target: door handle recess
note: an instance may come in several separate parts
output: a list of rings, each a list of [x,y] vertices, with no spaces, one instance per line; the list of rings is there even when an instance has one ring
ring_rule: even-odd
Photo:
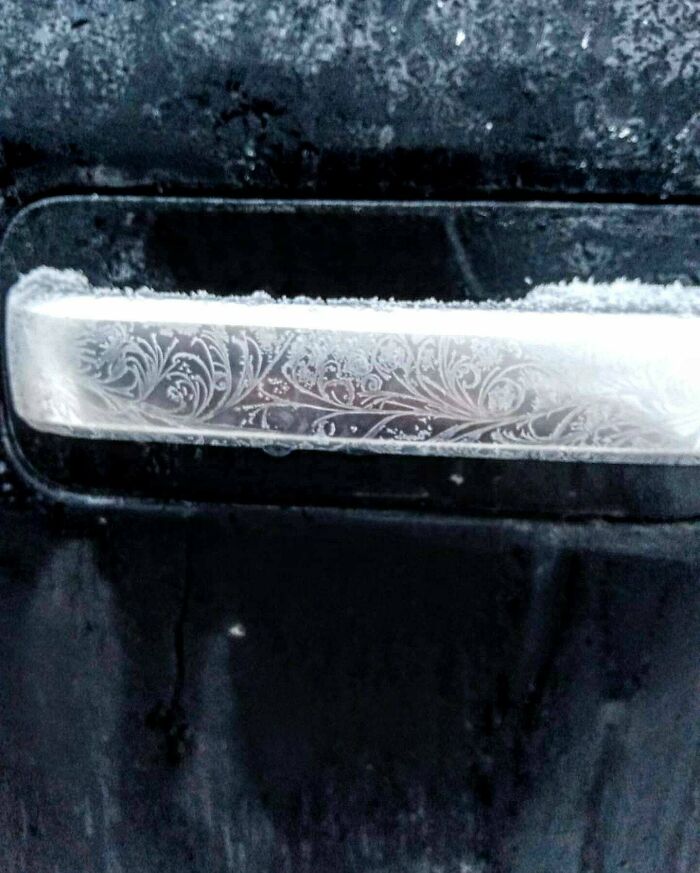
[[[91,438],[206,443],[262,447],[272,451],[319,449],[451,456],[663,463],[698,463],[700,454],[700,291],[687,288],[647,288],[638,285],[547,289],[520,302],[487,306],[295,300],[279,302],[263,294],[230,298],[94,288],[81,273],[39,267],[20,279],[8,292],[6,332],[11,399],[17,415],[38,431]]]

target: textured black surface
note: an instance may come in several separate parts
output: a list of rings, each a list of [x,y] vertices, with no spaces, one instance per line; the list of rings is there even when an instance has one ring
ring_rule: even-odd
[[[6,181],[14,198],[57,187],[222,186],[234,191],[342,196],[463,196],[474,191],[647,197],[698,196],[700,14],[696,0],[381,0],[275,0],[134,0],[130,2],[63,0],[1,0],[0,77],[4,85],[0,130],[5,142]]]
[[[377,514],[249,511],[191,521],[124,515],[76,522],[3,515],[0,530],[0,659],[0,866],[5,870],[56,873],[175,871],[420,873],[424,871],[540,873],[695,873],[700,864],[698,786],[700,588],[697,583],[700,542],[695,526],[626,526],[460,521]]]

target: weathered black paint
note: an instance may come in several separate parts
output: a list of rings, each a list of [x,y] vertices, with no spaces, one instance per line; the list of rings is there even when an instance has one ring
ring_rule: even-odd
[[[695,0],[475,0],[301,0],[278,0],[263,4],[250,0],[114,0],[38,2],[3,0],[0,30],[0,78],[4,84],[0,129],[6,147],[6,195],[16,202],[39,189],[113,187],[211,188],[284,195],[451,197],[480,192],[643,198],[698,197],[698,145],[699,13]]]
[[[694,872],[698,865],[698,667],[700,543],[696,526],[459,521],[402,515],[250,510],[190,521],[118,515],[71,524],[4,513],[0,530],[0,652],[3,668],[0,686],[0,862],[3,870],[84,873],[96,871],[407,871],[560,873],[617,870]]]

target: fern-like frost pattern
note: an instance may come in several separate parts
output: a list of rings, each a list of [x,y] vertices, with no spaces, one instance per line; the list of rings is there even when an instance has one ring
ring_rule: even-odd
[[[41,269],[22,279],[9,294],[8,337],[12,397],[18,414],[37,429],[82,436],[253,445],[273,449],[316,448],[447,455],[697,463],[700,459],[700,346],[695,315],[465,312],[426,305],[426,315],[356,304],[275,303],[268,298],[216,302],[92,288],[81,274]],[[209,321],[189,323],[192,312]],[[115,306],[131,318],[115,317]],[[148,310],[157,321],[140,318]]]
[[[362,445],[387,450],[389,444],[471,444],[478,445],[651,450],[668,445],[670,433],[679,430],[670,409],[648,408],[625,383],[625,374],[607,373],[607,388],[587,397],[578,387],[584,378],[580,359],[560,361],[555,370],[545,357],[515,341],[500,339],[313,332],[266,328],[202,328],[187,331],[137,325],[96,325],[81,334],[77,346],[81,386],[108,418],[192,432],[201,430],[325,445]],[[676,439],[679,450],[685,438]]]

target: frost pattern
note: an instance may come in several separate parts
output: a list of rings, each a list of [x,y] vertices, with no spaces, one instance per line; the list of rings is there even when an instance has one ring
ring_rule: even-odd
[[[609,358],[584,344],[576,347],[528,342],[527,338],[413,335],[225,325],[168,325],[68,319],[67,333],[57,338],[55,323],[44,334],[46,343],[64,349],[60,383],[32,375],[30,405],[42,406],[40,417],[53,429],[74,432],[92,428],[97,436],[126,434],[145,438],[296,447],[362,449],[369,451],[574,458],[610,455],[610,459],[676,453],[690,462],[700,454],[700,409],[695,382],[651,358],[648,366]],[[31,321],[26,345],[38,344]]]
[[[670,433],[678,432],[673,409],[648,408],[623,391],[624,379],[611,376],[606,394],[587,397],[577,389],[575,367],[554,371],[516,342],[495,339],[295,332],[290,330],[202,328],[192,333],[122,324],[91,327],[79,338],[80,384],[110,418],[195,432],[203,427],[241,434],[261,434],[322,443],[383,442],[476,444],[536,446],[654,449],[668,447]],[[640,378],[636,387],[640,399],[653,396]],[[677,440],[677,449],[687,448],[687,441]],[[668,390],[658,398],[669,399]]]

